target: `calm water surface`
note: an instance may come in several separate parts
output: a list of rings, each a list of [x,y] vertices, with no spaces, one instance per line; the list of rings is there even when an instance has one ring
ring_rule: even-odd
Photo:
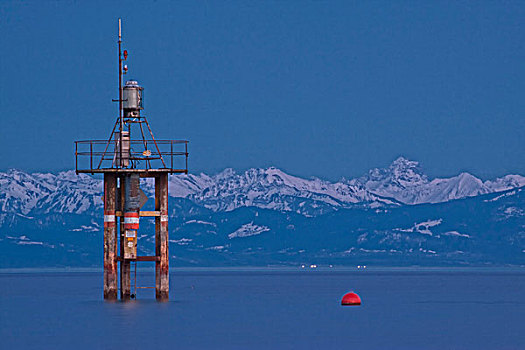
[[[154,290],[139,291],[139,301],[108,303],[101,300],[102,273],[98,272],[64,272],[0,273],[0,336],[2,349],[197,349],[201,348],[268,349],[525,349],[525,273],[519,270],[501,271],[478,270],[448,271],[283,271],[277,270],[229,271],[187,271],[171,273],[171,301],[166,303],[154,302]],[[341,307],[341,295],[352,290],[358,293],[364,302],[361,307]],[[139,284],[153,284],[153,272],[138,275]]]

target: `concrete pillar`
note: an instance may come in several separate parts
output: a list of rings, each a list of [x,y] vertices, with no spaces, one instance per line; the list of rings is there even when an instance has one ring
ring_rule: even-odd
[[[168,231],[168,174],[166,173],[155,176],[155,209],[160,212],[160,216],[155,218],[155,234],[156,256],[156,299],[159,301],[167,301],[169,298],[169,257],[168,242],[169,238]]]
[[[109,300],[117,300],[117,285],[118,281],[117,274],[117,263],[116,220],[115,216],[116,204],[116,193],[117,183],[115,174],[105,173],[104,176],[104,272],[103,276],[104,292],[104,299]]]
[[[124,259],[125,230],[124,225],[124,218],[122,215],[119,219],[120,227],[119,233],[120,251],[120,299],[123,301],[130,300],[131,296],[131,273],[130,262]],[[124,212],[125,204],[125,188],[126,176],[120,176],[120,205],[119,210],[122,214]]]

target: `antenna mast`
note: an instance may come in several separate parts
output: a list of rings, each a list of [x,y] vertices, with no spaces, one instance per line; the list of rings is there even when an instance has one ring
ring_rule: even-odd
[[[122,41],[121,36],[121,20],[119,17],[119,31],[118,35],[119,65],[119,118],[120,122],[119,137],[119,146],[120,144],[119,151],[119,162],[122,163],[122,149],[123,142],[122,136],[124,128],[123,122],[122,107],[122,100],[123,96],[122,91],[122,64],[121,45]],[[118,166],[123,166],[120,163]]]

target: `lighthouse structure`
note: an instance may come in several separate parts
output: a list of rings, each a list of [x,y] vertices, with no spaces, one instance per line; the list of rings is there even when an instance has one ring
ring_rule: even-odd
[[[155,140],[149,124],[142,112],[144,108],[144,89],[135,80],[130,80],[123,84],[123,77],[128,71],[127,65],[123,64],[128,58],[127,50],[122,51],[121,21],[119,18],[118,52],[119,72],[119,98],[114,101],[119,103],[119,114],[108,139],[98,140],[75,141],[76,173],[103,174],[104,180],[104,194],[103,198],[104,210],[104,263],[103,294],[105,300],[117,300],[120,290],[120,301],[135,298],[137,289],[144,288],[155,288],[157,301],[165,301],[169,299],[168,174],[187,174],[188,149],[186,140]],[[141,217],[155,217],[155,256],[139,256],[137,252]],[[136,271],[136,263],[143,261],[155,261],[155,287],[137,286]],[[155,190],[155,211],[140,211],[148,199],[140,187],[140,178],[153,178]]]

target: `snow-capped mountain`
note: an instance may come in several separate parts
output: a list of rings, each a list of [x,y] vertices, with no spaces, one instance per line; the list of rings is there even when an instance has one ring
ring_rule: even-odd
[[[525,186],[525,177],[518,175],[510,175],[494,180],[484,182],[467,172],[447,179],[429,179],[421,170],[419,163],[400,157],[387,168],[373,169],[365,176],[356,179],[331,182],[316,178],[306,179],[290,175],[274,167],[263,169],[251,169],[238,173],[231,169],[227,169],[215,175],[195,174],[170,176],[169,185],[170,197],[183,198],[215,212],[231,211],[241,207],[254,207],[286,212],[294,212],[306,216],[317,216],[345,208],[359,207],[372,208],[395,206],[406,204],[437,203],[512,189]],[[101,179],[82,174],[77,176],[73,171],[61,172],[57,174],[43,173],[29,174],[19,170],[12,169],[4,173],[0,173],[0,224],[7,213],[19,215],[28,215],[50,213],[69,213],[73,214],[94,213],[102,206],[102,183]],[[142,185],[145,192],[153,194],[154,190],[153,182],[149,181]]]
[[[2,212],[17,212],[21,214],[28,214],[44,196],[55,191],[56,187],[47,179],[55,176],[49,173],[47,177],[37,174],[28,174],[24,172],[12,169],[5,173],[0,173],[0,208]]]
[[[525,186],[525,177],[518,175],[510,175],[491,181],[483,181],[468,173],[462,173],[457,176],[449,178],[438,178],[430,180],[422,171],[418,162],[399,157],[387,168],[378,168],[370,170],[368,175],[347,182],[352,185],[361,185],[373,194],[385,197],[393,198],[402,203],[407,204],[437,203],[490,193],[503,191],[514,188]]]
[[[56,175],[49,173],[40,173],[28,174],[19,170],[12,169],[5,173],[0,173],[0,207],[2,212],[9,213],[17,213],[25,215],[32,213],[71,213],[80,214],[92,209],[102,206],[103,185],[101,181],[84,174],[76,175],[74,171],[62,172]]]
[[[466,172],[451,178],[431,179],[423,173],[417,162],[398,157],[388,168],[370,170],[368,174],[360,178],[331,182],[316,178],[306,179],[288,174],[274,167],[237,172],[229,168],[215,175],[197,174],[171,176],[169,180],[170,200],[170,260],[180,266],[326,264],[357,265],[362,263],[396,265],[469,265],[502,264],[525,265],[525,176],[509,175],[494,180],[483,181]],[[28,173],[13,169],[0,174],[0,267],[43,266],[95,266],[101,262],[102,212],[102,180],[98,177],[76,174],[72,171],[57,173]],[[141,255],[151,255],[154,249],[153,220],[142,219],[139,237],[139,250]],[[140,187],[152,197],[154,190],[153,181],[144,181]]]
[[[351,206],[359,203],[374,207],[395,203],[393,201],[371,193],[360,185],[353,185],[340,182],[333,183],[316,178],[305,179],[289,175],[278,169],[271,167],[267,169],[250,169],[238,175],[233,169],[227,169],[211,178],[206,177],[207,186],[188,197],[212,211],[230,211],[240,207],[256,207],[281,211],[291,211],[310,216],[322,214],[338,208]]]

